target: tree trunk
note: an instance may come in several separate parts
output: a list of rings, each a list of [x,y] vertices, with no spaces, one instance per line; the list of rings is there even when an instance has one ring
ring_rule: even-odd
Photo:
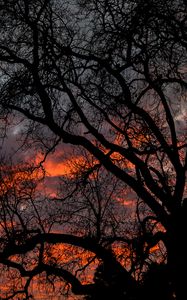
[[[187,221],[185,221],[183,217],[180,215],[172,225],[169,231],[168,232],[168,240],[167,247],[169,275],[169,278],[173,292],[173,299],[182,300],[186,300],[187,298],[187,243],[186,239],[187,235]]]

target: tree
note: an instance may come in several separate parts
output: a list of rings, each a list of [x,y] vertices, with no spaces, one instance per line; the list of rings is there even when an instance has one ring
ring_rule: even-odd
[[[83,147],[110,173],[130,187],[149,209],[149,213],[140,220],[144,231],[144,244],[153,246],[162,240],[167,250],[167,261],[173,296],[183,300],[187,294],[184,274],[187,266],[185,237],[186,233],[186,171],[187,167],[185,110],[186,70],[186,3],[181,0],[174,2],[169,0],[165,1],[103,1],[59,1],[41,0],[29,1],[1,0],[1,42],[0,49],[1,71],[1,115],[6,128],[8,116],[13,113],[18,120],[23,115],[26,121],[25,132],[34,138],[40,136],[42,142],[50,144],[49,137],[53,136],[52,145],[56,138],[66,143]],[[32,238],[27,247],[33,247],[39,239],[44,241],[65,240],[70,237],[41,235],[40,237]],[[97,252],[103,259],[108,257],[95,243],[89,242],[89,250]],[[83,241],[75,237],[75,244],[88,248]],[[152,223],[158,224],[157,230],[150,230]]]
[[[149,266],[149,270],[144,274],[143,279],[142,287],[143,291],[144,299],[157,299],[162,297],[163,298],[167,300],[167,299],[171,299],[171,290],[170,283],[168,280],[169,277],[167,273],[168,271],[167,266],[163,264],[154,264],[154,263]]]
[[[88,174],[93,166],[87,157],[87,167],[83,167],[84,161],[73,171],[78,175],[70,178],[62,178],[58,198],[47,197],[41,187],[41,169],[27,165],[15,166],[9,166],[7,162],[1,166],[0,197],[0,230],[1,240],[0,265],[3,272],[1,285],[6,286],[0,293],[1,299],[29,299],[38,295],[38,291],[45,295],[45,289],[41,289],[41,282],[45,285],[47,290],[53,289],[57,295],[69,295],[66,284],[71,284],[73,292],[79,295],[86,294],[90,295],[97,294],[98,300],[105,293],[110,294],[115,292],[117,288],[122,286],[118,293],[121,298],[125,292],[128,296],[136,291],[136,283],[118,261],[118,254],[111,250],[113,243],[117,240],[124,245],[124,253],[133,236],[128,234],[129,228],[128,221],[119,221],[126,216],[126,208],[117,203],[115,199],[119,193],[120,184],[112,183],[112,176],[108,176],[102,169],[98,170],[89,179]],[[98,263],[103,265],[108,274],[104,285],[97,286],[97,282],[92,284],[87,283],[87,273],[93,272]],[[110,179],[110,185],[106,193],[106,184]],[[37,290],[32,291],[32,285],[37,286]],[[105,197],[102,191],[105,187]],[[112,289],[109,287],[112,281]],[[82,180],[85,184],[80,184]]]

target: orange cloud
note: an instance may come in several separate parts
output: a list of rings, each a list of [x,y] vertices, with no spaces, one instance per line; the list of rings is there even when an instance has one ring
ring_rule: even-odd
[[[38,153],[35,159],[35,163],[36,165],[40,165],[41,163],[47,174],[47,176],[51,177],[66,176],[70,176],[74,173],[76,168],[78,164],[81,165],[84,159],[83,156],[74,156],[74,158],[71,154],[68,158],[64,157],[63,153],[60,149],[56,151],[51,155],[49,154],[43,163],[44,157],[39,153]]]
[[[71,173],[71,169],[68,162],[65,161],[61,162],[55,162],[52,160],[48,159],[43,165],[45,169],[45,170],[49,176],[61,176],[66,175],[66,176],[70,174]]]

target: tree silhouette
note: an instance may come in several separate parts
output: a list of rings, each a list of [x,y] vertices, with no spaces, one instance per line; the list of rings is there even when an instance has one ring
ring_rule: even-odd
[[[148,271],[144,274],[143,279],[142,290],[144,299],[159,299],[157,298],[171,299],[172,297],[172,290],[170,284],[168,273],[168,269],[166,265],[153,263],[149,267]]]
[[[49,198],[37,188],[38,176],[37,178],[38,169],[28,166],[20,166],[20,170],[13,167],[9,167],[7,163],[1,167],[0,196],[0,224],[1,244],[0,261],[3,272],[2,285],[7,285],[5,289],[1,293],[1,299],[11,299],[19,297],[21,299],[29,299],[34,296],[38,297],[38,291],[32,291],[31,287],[34,281],[37,282],[37,276],[42,275],[39,281],[43,281],[47,288],[51,286],[62,294],[66,293],[66,287],[63,283],[71,284],[72,290],[76,295],[91,295],[105,292],[107,294],[115,292],[115,288],[123,283],[126,293],[130,294],[137,284],[130,274],[122,266],[118,261],[110,246],[115,240],[119,228],[113,229],[113,234],[106,232],[103,228],[104,222],[111,222],[113,227],[116,227],[115,221],[109,219],[113,216],[107,212],[111,207],[109,203],[113,201],[105,195],[103,202],[98,195],[98,191],[86,190],[85,195],[80,193],[84,187],[80,186],[80,191],[75,190],[70,196],[62,198]],[[82,283],[82,280],[78,273],[84,272],[93,262],[97,265],[96,259],[100,260],[107,270],[106,287],[98,288],[97,282],[91,284],[87,283]],[[90,209],[94,214],[98,206],[93,200],[92,196],[96,202],[100,200],[101,210],[105,210],[106,216],[102,215],[102,219],[98,222],[97,215],[91,216]],[[129,242],[128,236],[125,241],[125,233],[121,233],[121,237],[125,243]],[[107,289],[112,282],[115,287]],[[86,179],[91,181],[94,185],[94,179]],[[40,291],[45,294],[45,290]],[[72,185],[69,181],[68,186]],[[116,219],[119,215],[116,213]],[[110,184],[112,188],[112,180]]]
[[[148,209],[148,214],[143,216],[138,211],[144,234],[144,246],[152,247],[162,240],[167,250],[167,261],[172,289],[178,300],[187,298],[184,275],[187,266],[185,237],[186,233],[186,211],[185,207],[187,155],[185,108],[186,72],[186,2],[181,0],[174,2],[169,0],[163,1],[103,1],[62,1],[39,0],[29,1],[1,0],[1,35],[0,39],[1,81],[1,94],[0,98],[2,124],[8,125],[9,115],[14,114],[15,118],[24,117],[26,121],[25,134],[42,141],[43,145],[51,143],[57,138],[64,143],[82,147],[92,154],[103,167],[131,189]],[[26,251],[34,247],[39,240],[49,242],[70,241],[71,237],[46,234],[41,234],[31,238],[22,247],[16,246],[15,251]],[[110,261],[109,256],[98,243],[74,237],[73,243],[93,252],[103,260]],[[80,284],[68,274],[63,273],[65,278],[79,290]],[[60,270],[54,269],[57,274]]]

